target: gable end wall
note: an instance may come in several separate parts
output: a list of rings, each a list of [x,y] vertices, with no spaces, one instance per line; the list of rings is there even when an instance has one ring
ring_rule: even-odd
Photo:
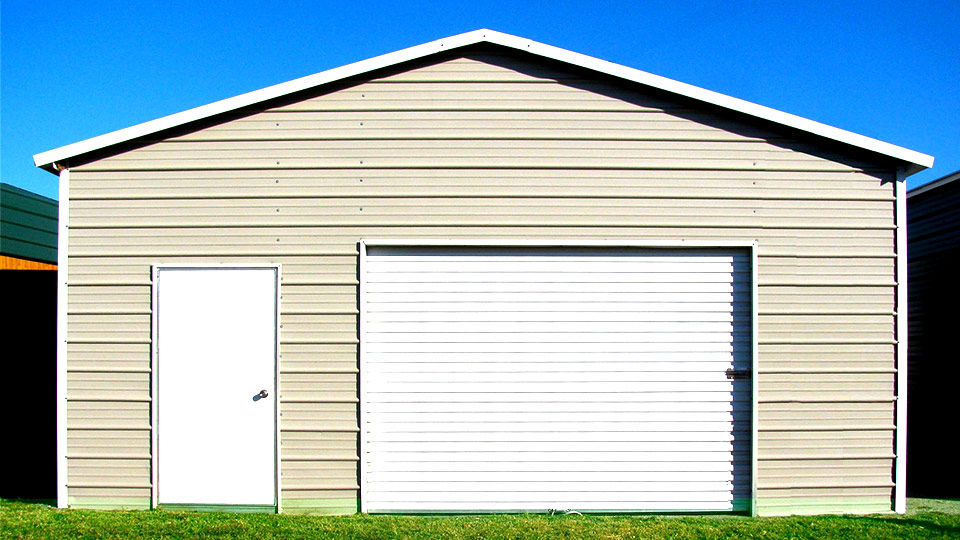
[[[363,238],[388,238],[757,242],[758,248],[759,379],[758,508],[761,514],[890,511],[893,487],[895,242],[893,168],[849,155],[833,154],[815,144],[692,106],[514,57],[480,53],[408,69],[71,168],[69,209],[68,400],[69,503],[74,506],[145,507],[150,505],[150,267],[160,263],[282,263],[280,361],[282,511],[350,513],[357,509],[357,286],[358,241]]]

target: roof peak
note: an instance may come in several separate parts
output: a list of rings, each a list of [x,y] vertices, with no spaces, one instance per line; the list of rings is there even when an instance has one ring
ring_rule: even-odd
[[[69,159],[200,120],[280,97],[445,51],[486,42],[566,63],[734,111],[890,157],[902,162],[906,176],[933,166],[933,157],[885,142],[726,95],[590,56],[489,29],[483,28],[403,49],[229,98],[40,153],[34,156],[35,165],[53,172]]]

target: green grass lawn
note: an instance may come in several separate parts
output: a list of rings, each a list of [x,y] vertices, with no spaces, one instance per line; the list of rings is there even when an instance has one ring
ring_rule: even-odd
[[[377,516],[363,515],[325,517],[282,515],[171,512],[165,511],[113,511],[57,510],[44,505],[0,500],[0,537],[5,538],[283,538],[364,539],[433,538],[450,540],[471,539],[545,539],[568,538],[608,539],[763,538],[815,539],[834,538],[898,539],[913,538],[960,538],[960,515],[937,512],[922,512],[900,516],[888,515],[767,518],[723,517],[678,517],[505,515],[448,517]]]

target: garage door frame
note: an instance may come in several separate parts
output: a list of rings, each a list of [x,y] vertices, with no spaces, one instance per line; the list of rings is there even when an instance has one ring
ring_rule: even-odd
[[[749,251],[751,286],[751,398],[750,515],[757,515],[758,384],[758,307],[757,260],[758,243],[753,242],[722,241],[716,242],[637,241],[523,240],[466,240],[444,239],[361,239],[359,243],[359,316],[358,320],[359,354],[359,391],[360,405],[359,418],[361,430],[367,424],[363,375],[366,364],[364,343],[367,343],[365,326],[366,312],[365,272],[368,247],[474,247],[505,248],[523,247],[538,248],[628,248],[651,249],[744,249]],[[360,489],[360,512],[370,511],[366,508],[367,493],[366,470],[362,457],[365,453],[364,438],[361,432],[359,473]]]

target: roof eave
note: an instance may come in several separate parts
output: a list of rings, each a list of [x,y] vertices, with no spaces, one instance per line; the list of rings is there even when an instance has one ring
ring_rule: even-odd
[[[960,181],[960,171],[956,171],[951,173],[911,190],[907,192],[908,199],[915,196],[937,189],[957,181]]]
[[[625,66],[523,38],[487,29],[480,29],[382,55],[215,102],[34,155],[34,165],[56,173],[56,164],[75,157],[172,128],[308,89],[424,57],[444,51],[485,42],[527,52],[683,96],[867,150],[901,161],[907,176],[933,166],[934,157],[767,107]]]

